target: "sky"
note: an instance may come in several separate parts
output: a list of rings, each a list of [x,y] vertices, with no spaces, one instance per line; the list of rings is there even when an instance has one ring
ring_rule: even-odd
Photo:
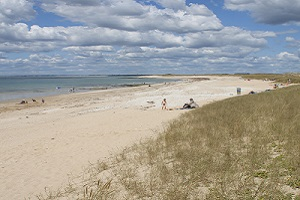
[[[162,0],[0,0],[0,75],[81,75],[116,74],[193,74],[242,73],[287,73],[300,72],[300,0]]]

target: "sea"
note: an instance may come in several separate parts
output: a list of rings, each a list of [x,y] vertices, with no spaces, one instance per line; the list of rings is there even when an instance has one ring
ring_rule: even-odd
[[[174,79],[154,78],[150,78],[146,76],[134,75],[120,75],[86,76],[48,76],[44,75],[42,76],[0,76],[0,102],[11,100],[25,99],[38,98],[42,98],[48,96],[56,95],[65,94],[72,92],[85,92],[93,90],[99,90],[115,88],[120,87],[130,87],[137,86],[145,84],[149,85],[159,83],[173,82],[178,80]]]

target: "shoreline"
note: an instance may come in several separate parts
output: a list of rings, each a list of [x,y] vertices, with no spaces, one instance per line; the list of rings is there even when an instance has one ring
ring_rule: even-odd
[[[45,187],[55,190],[68,184],[72,176],[80,175],[89,163],[94,163],[102,159],[106,159],[121,151],[126,147],[145,139],[156,136],[167,126],[169,122],[177,118],[188,110],[178,110],[192,97],[200,107],[214,101],[237,96],[236,87],[242,87],[242,95],[247,94],[253,90],[257,92],[272,88],[272,83],[254,80],[248,81],[235,77],[193,76],[195,78],[207,77],[211,80],[200,81],[190,80],[191,76],[186,79],[182,76],[183,81],[173,82],[166,84],[155,84],[150,87],[146,86],[122,88],[81,93],[73,93],[45,98],[45,104],[30,102],[28,107],[11,102],[6,104],[0,103],[1,107],[0,114],[1,119],[0,136],[0,153],[2,157],[0,165],[0,175],[3,180],[0,184],[0,193],[3,194],[3,199],[23,199],[44,192]],[[167,98],[167,110],[161,110],[161,102],[163,98]]]
[[[73,96],[77,97],[78,96],[96,96],[97,94],[101,95],[103,93],[108,93],[108,94],[112,93],[125,92],[129,92],[137,90],[139,90],[142,88],[148,88],[150,84],[138,84],[140,85],[132,86],[128,86],[114,87],[102,89],[88,90],[76,92],[68,93],[64,93],[53,95],[36,97],[26,99],[19,98],[2,101],[0,101],[0,114],[3,112],[16,110],[20,110],[29,108],[42,106],[44,105],[51,104],[54,102],[61,101],[65,101]],[[156,84],[151,84],[151,87],[159,87],[160,85],[164,85],[164,83],[154,83]],[[24,104],[19,103],[24,100],[28,101]],[[168,84],[182,81],[184,80],[178,80],[180,81],[169,82]],[[46,103],[42,103],[42,99],[44,99]],[[37,101],[35,102],[32,101],[33,98]]]
[[[24,76],[26,77],[20,76],[22,78],[27,78],[34,83],[35,83],[31,88],[25,87],[26,90],[14,91],[15,87],[12,91],[3,91],[2,94],[0,90],[0,102],[17,101],[32,99],[43,98],[60,95],[72,93],[82,93],[92,91],[104,90],[117,88],[136,87],[147,85],[151,84],[162,83],[166,80],[171,80],[166,78],[157,76],[133,76],[135,75],[117,76],[110,75],[106,76]],[[50,79],[54,81],[58,80],[59,81],[73,80],[73,77],[75,80],[74,84],[70,83],[59,83],[55,86],[52,84],[46,86],[44,85],[46,80]],[[76,81],[81,81],[86,79],[86,82],[89,82],[91,78],[92,84],[87,84],[83,83],[79,84],[76,84]],[[34,86],[39,84],[37,80],[44,80],[40,83],[44,86],[40,88]],[[121,77],[120,79],[110,80],[115,77]],[[150,80],[157,79],[157,82],[148,81]],[[19,76],[12,76],[12,79],[19,77]],[[179,78],[173,78],[174,82]],[[99,80],[95,80],[93,79],[99,77]],[[28,83],[26,81],[26,86]],[[32,77],[32,79],[29,78]]]

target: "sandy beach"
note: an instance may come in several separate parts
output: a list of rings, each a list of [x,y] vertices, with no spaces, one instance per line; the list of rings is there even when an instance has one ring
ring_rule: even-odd
[[[237,88],[240,87],[242,95],[248,94],[250,91],[261,92],[272,88],[272,83],[258,80],[246,80],[236,77],[223,77],[205,76],[210,80],[191,79],[196,77],[182,77],[182,81],[156,85],[114,89],[94,91],[83,93],[72,93],[65,95],[46,97],[44,105],[38,97],[36,103],[31,101],[27,104],[18,104],[18,101],[13,101],[0,103],[0,158],[0,199],[7,200],[7,199],[16,200],[31,197],[44,191],[44,187],[55,189],[65,186],[71,177],[80,175],[89,164],[105,159],[117,153],[126,147],[146,138],[154,137],[165,128],[169,121],[175,119],[188,110],[179,110],[191,97],[201,106],[214,101],[237,96]],[[161,110],[161,100],[166,97],[168,110]]]

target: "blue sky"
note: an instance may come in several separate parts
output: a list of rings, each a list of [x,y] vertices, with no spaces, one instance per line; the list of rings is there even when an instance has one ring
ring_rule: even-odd
[[[221,73],[277,73],[300,72],[300,0],[283,1],[273,0],[181,0],[16,0],[0,0],[0,75],[77,74],[163,74],[167,73],[182,74]]]

